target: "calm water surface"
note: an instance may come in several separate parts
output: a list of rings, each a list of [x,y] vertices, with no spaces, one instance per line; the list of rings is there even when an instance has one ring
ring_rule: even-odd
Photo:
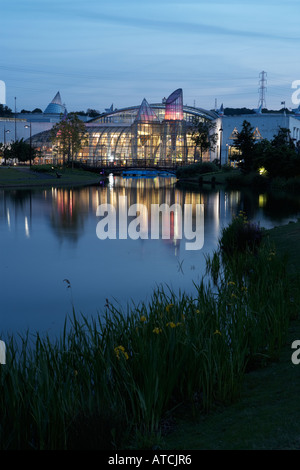
[[[178,189],[173,178],[126,179],[111,176],[107,187],[96,186],[77,189],[52,188],[44,190],[1,190],[0,197],[1,269],[0,274],[0,332],[2,336],[27,330],[55,334],[61,331],[66,316],[71,314],[73,304],[77,313],[82,313],[87,316],[103,312],[106,299],[126,307],[127,302],[149,300],[156,285],[165,284],[177,291],[181,289],[192,293],[196,291],[193,282],[198,283],[205,270],[205,255],[216,248],[221,229],[241,210],[246,212],[250,220],[256,221],[267,228],[294,220],[300,215],[300,205],[295,201],[232,191],[217,190],[203,191]],[[176,221],[171,219],[171,240],[160,239],[130,240],[100,240],[95,233],[99,219],[95,213],[99,204],[110,203],[119,211],[119,196],[127,196],[128,206],[137,203],[144,204],[151,213],[151,204],[173,203],[186,204],[204,204],[204,247],[197,251],[186,251],[184,238],[175,241]]]

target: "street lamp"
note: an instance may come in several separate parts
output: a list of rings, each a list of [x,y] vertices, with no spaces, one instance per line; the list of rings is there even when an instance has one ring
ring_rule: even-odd
[[[17,133],[16,118],[16,97],[14,98],[15,102],[15,110],[14,117],[15,133],[15,142],[17,139]]]
[[[10,130],[6,130],[4,125],[4,145],[3,154],[5,165],[6,163],[6,159],[4,155],[5,155],[6,151],[6,133],[10,133]]]
[[[31,166],[32,150],[32,132],[31,123],[30,121],[29,125],[25,125],[24,127],[26,128],[30,128],[30,168]]]
[[[6,133],[10,133],[10,130],[6,130],[4,125],[4,148],[6,144]]]
[[[219,151],[220,157],[220,162],[219,164],[221,170],[221,160],[222,144],[222,134],[223,130],[222,126],[219,130],[220,134],[220,153]]]

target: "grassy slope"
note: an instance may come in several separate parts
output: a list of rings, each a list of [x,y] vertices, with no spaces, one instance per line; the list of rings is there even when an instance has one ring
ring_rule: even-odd
[[[200,175],[199,174],[195,175],[192,175],[180,178],[179,179],[178,181],[183,184],[197,185],[197,188],[199,185],[199,177],[201,176],[203,179],[202,184],[206,184],[210,187],[212,177],[215,177],[215,183],[223,185],[226,184],[226,181],[229,175],[230,176],[241,173],[236,169],[232,169],[231,171],[227,171],[221,170],[223,171],[212,172]]]
[[[262,369],[250,372],[246,376],[243,392],[240,401],[225,408],[219,409],[206,416],[194,416],[186,409],[178,413],[175,431],[164,437],[165,449],[197,450],[206,449],[222,450],[253,449],[300,449],[300,403],[299,399],[300,385],[300,365],[293,365],[291,358],[292,351],[291,346],[293,341],[300,338],[300,319],[292,322],[286,345],[281,355],[280,361]],[[288,267],[292,276],[300,273],[300,221],[298,223],[276,228],[268,232],[275,244],[278,253],[289,254]]]

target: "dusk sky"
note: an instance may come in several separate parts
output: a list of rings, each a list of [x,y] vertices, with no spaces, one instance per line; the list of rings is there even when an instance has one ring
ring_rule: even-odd
[[[116,108],[140,104],[145,97],[149,103],[159,102],[178,88],[183,88],[184,104],[213,110],[216,99],[218,107],[223,103],[225,107],[243,107],[256,108],[258,104],[259,73],[263,71],[267,72],[266,104],[268,109],[282,109],[281,101],[285,101],[288,108],[297,108],[292,102],[292,82],[300,79],[299,47],[300,43],[300,0],[271,0],[244,2],[233,0],[226,2],[217,1],[143,0],[91,0],[87,1],[71,0],[10,0],[1,4],[1,38],[0,77],[6,84],[6,104],[14,110],[16,97],[17,111],[39,107],[43,111],[59,90],[68,111],[86,111],[88,107],[102,111],[113,103]]]

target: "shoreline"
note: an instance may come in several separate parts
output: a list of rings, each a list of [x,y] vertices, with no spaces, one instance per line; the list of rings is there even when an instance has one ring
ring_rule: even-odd
[[[106,176],[85,171],[86,170],[71,169],[67,168],[63,170],[60,170],[59,176],[50,170],[48,171],[41,171],[30,168],[18,167],[2,167],[0,170],[0,190],[29,189],[39,189],[53,187],[75,187],[97,185],[107,180]]]
[[[92,181],[92,180],[84,182],[73,181],[66,182],[52,181],[41,183],[40,182],[36,184],[32,183],[25,183],[10,185],[1,185],[0,183],[0,190],[11,189],[24,189],[22,188],[30,189],[50,187],[54,186],[58,187],[58,186],[62,187],[83,186],[87,186],[98,185],[101,181],[105,181],[105,179],[103,179],[99,178],[99,181]]]

